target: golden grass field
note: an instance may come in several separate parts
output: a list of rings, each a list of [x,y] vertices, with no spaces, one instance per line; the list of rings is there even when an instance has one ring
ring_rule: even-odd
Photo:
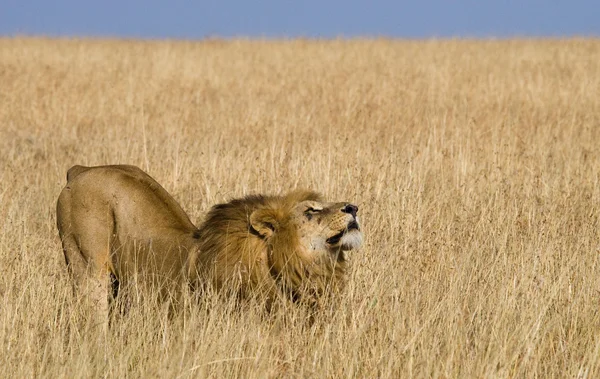
[[[600,39],[475,41],[332,40],[159,42],[6,38],[0,42],[0,377],[232,377],[255,378],[278,377],[453,377],[593,378],[600,376]],[[337,310],[309,326],[302,322],[302,310],[291,307],[283,314],[267,316],[250,306],[240,309],[218,296],[187,302],[173,318],[160,305],[141,301],[114,321],[107,335],[81,326],[55,224],[55,203],[70,165],[135,164],[148,172],[173,194],[196,224],[213,204],[251,193],[277,193],[298,187],[314,188],[333,200],[350,200],[359,205],[366,243],[352,255],[351,281]]]

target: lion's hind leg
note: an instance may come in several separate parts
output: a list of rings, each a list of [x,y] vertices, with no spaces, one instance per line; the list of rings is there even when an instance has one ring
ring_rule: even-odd
[[[76,299],[84,315],[89,321],[90,327],[98,327],[103,330],[107,330],[109,317],[109,298],[112,294],[111,285],[112,281],[109,260],[109,241],[112,231],[112,224],[107,217],[98,217],[87,212],[83,214],[73,214],[71,204],[71,198],[69,193],[62,193],[59,199],[57,213],[57,221],[67,268],[73,282]]]

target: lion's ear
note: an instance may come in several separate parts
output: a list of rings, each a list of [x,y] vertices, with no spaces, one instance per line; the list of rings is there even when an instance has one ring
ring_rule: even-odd
[[[250,216],[250,225],[258,234],[264,238],[270,238],[277,229],[279,225],[276,215],[272,214],[273,213],[268,211],[270,210],[260,209],[254,211]]]

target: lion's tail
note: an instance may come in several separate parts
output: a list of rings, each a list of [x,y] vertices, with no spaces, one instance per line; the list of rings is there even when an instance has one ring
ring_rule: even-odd
[[[67,182],[71,181],[80,174],[90,169],[90,167],[83,166],[79,165],[76,165],[72,167],[67,171]]]

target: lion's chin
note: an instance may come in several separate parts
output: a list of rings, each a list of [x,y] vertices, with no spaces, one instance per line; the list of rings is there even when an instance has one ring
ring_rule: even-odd
[[[360,247],[363,239],[362,234],[359,230],[351,230],[342,236],[340,243],[340,249],[346,251],[356,249]]]

